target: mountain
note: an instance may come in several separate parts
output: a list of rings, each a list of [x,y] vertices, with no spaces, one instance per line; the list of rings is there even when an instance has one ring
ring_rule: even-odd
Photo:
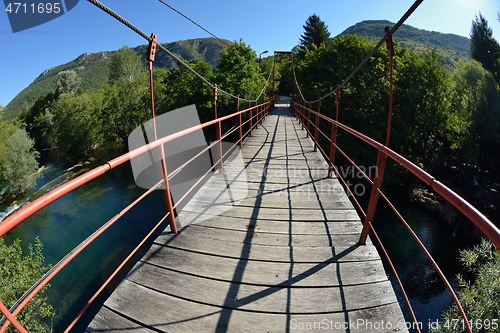
[[[435,49],[444,56],[444,64],[450,68],[454,68],[456,63],[460,60],[467,60],[470,58],[469,53],[470,39],[468,38],[453,34],[448,34],[420,29],[404,24],[394,33],[393,38],[395,42],[421,53],[427,50]],[[342,34],[353,34],[365,37],[372,41],[377,42],[384,36],[384,28],[387,26],[391,27],[396,24],[389,21],[379,20],[367,20],[356,24],[346,29]]]
[[[100,89],[107,80],[109,72],[109,62],[110,57],[115,51],[110,52],[88,53],[82,54],[75,59],[65,64],[48,69],[43,72],[27,87],[23,90],[3,109],[4,113],[3,118],[10,120],[16,117],[22,110],[24,106],[32,104],[38,97],[54,91],[54,83],[59,72],[66,70],[74,70],[81,77],[82,89],[86,91],[92,91]],[[202,38],[179,41],[163,44],[169,51],[186,60],[192,60],[197,59],[210,64],[215,68],[217,66],[220,52],[225,46],[229,46],[231,42],[227,40],[221,40],[214,38]],[[170,68],[176,65],[174,60],[160,50],[156,55],[154,64],[155,68],[163,67]],[[147,45],[139,45],[133,49],[143,58],[146,69],[146,59]]]

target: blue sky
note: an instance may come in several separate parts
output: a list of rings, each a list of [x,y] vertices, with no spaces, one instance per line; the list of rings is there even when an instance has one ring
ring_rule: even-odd
[[[298,43],[305,22],[314,12],[326,23],[332,36],[339,34],[348,27],[363,20],[374,20],[385,19],[396,23],[415,0],[355,0],[343,1],[321,0],[300,1],[296,0],[253,1],[233,0],[203,1],[181,0],[163,0],[182,12],[219,37],[233,41],[241,38],[258,53],[268,49],[271,54],[274,50],[289,50]],[[5,105],[46,69],[71,61],[83,53],[116,50],[125,45],[133,47],[146,42],[140,37],[110,16],[85,0],[81,0],[75,8],[61,17],[37,27],[22,32],[12,33],[6,12],[0,13],[0,105]],[[413,15],[406,23],[418,28],[446,33],[453,33],[468,37],[472,20],[480,12],[486,17],[496,39],[500,41],[500,23],[497,19],[497,12],[500,8],[500,0],[425,0]],[[157,34],[159,42],[163,43],[192,38],[209,37],[209,35],[156,0],[100,0],[149,35],[152,31]]]

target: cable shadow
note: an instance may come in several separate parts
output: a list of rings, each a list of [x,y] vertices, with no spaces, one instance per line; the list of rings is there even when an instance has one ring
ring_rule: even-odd
[[[229,308],[230,303],[237,298],[237,296],[242,280],[244,271],[248,262],[247,259],[240,259],[236,268],[224,302],[223,308],[217,324],[216,331],[218,333],[226,332],[233,309]],[[252,243],[243,243],[243,247],[241,251],[240,258],[248,258]],[[253,231],[257,222],[257,218],[249,221],[249,227],[245,238],[253,237]],[[261,197],[256,200],[255,205],[250,216],[258,216],[260,208]],[[278,108],[277,112],[273,112],[273,114],[278,114],[278,116],[273,133],[272,137],[276,138],[276,132],[281,116]],[[264,189],[266,175],[264,173],[261,178],[261,183],[259,188]],[[268,153],[268,157],[270,158],[275,144],[271,142]],[[268,131],[265,136],[267,140],[270,134]],[[269,165],[269,160],[267,160],[265,165]]]
[[[328,238],[329,242],[332,246],[331,248],[332,252],[332,256],[335,257],[335,249],[334,245],[327,221],[328,219],[320,197],[316,188],[316,184],[314,182],[312,185],[318,201],[322,213],[324,218],[325,231]],[[344,321],[348,323],[349,321],[349,314],[347,310],[346,300],[340,270],[340,266],[338,261],[336,262],[337,268],[336,266],[337,277],[339,285],[339,291],[341,299],[342,307],[344,311]],[[306,161],[306,165],[308,166],[310,179],[313,180],[314,178],[312,177],[310,165],[307,157],[305,154],[304,147],[299,139],[299,145],[300,145]],[[298,138],[299,134],[297,128],[294,123],[294,130]],[[346,333],[350,333],[350,328],[349,325],[346,329]]]

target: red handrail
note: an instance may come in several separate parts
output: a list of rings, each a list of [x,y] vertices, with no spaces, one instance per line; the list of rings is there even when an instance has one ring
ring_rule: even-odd
[[[302,105],[291,100],[291,106],[297,118],[309,133],[311,124],[315,132],[320,129],[314,128],[319,122],[312,123],[309,118],[312,113],[316,119],[322,119],[331,124],[332,128],[332,136],[329,143],[331,147],[346,155],[338,146],[336,142],[336,128],[340,128],[350,134],[376,149],[379,155],[379,159],[389,157],[397,163],[413,174],[461,212],[475,225],[500,249],[500,230],[486,217],[468,202],[442,183],[438,181],[431,175],[407,159],[386,146],[367,136],[341,123]],[[377,200],[379,195],[388,203],[399,219],[409,231],[438,273],[438,274],[445,284],[465,321],[466,327],[469,332],[472,332],[465,313],[460,303],[456,294],[450,284],[429,252],[405,220],[380,189],[379,185],[370,180],[368,180],[377,193],[376,199],[370,198],[369,206],[373,204],[372,200]],[[352,194],[341,174],[333,164],[334,154],[327,155],[321,148],[321,153],[349,192],[354,203],[358,208],[363,216],[366,217],[367,213],[363,211],[360,204]],[[375,236],[388,260],[397,280],[401,287],[402,285],[398,275],[388,255],[375,232]],[[401,288],[404,297],[409,307],[411,315],[415,321],[414,314],[405,291]],[[367,220],[363,229],[375,231],[370,220]],[[360,169],[353,160],[346,156],[348,162],[352,164],[358,171]],[[319,141],[314,143],[319,145]],[[315,137],[311,137],[314,141]]]
[[[373,147],[379,151],[386,155],[409,171],[413,174],[461,212],[473,223],[500,249],[500,231],[490,220],[464,199],[452,190],[437,180],[431,175],[407,159],[396,152],[373,139],[347,126],[324,115],[318,113],[292,101],[291,105],[296,110],[302,108],[310,112],[342,129]],[[329,157],[325,156],[328,162],[330,162]]]
[[[238,142],[233,145],[230,151],[240,144],[244,137],[251,133],[252,127],[256,127],[272,108],[272,103],[268,101],[231,114],[175,133],[152,142],[120,156],[56,188],[15,212],[0,223],[0,238],[31,216],[65,195],[87,183],[101,176],[105,173],[127,162],[133,158],[161,146],[166,143],[209,126],[215,125],[218,133],[224,120],[234,119],[238,124],[237,128],[223,135],[219,134],[213,145],[219,143],[231,133],[238,132]],[[140,196],[91,235],[63,258],[32,287],[20,300],[13,309],[7,309],[0,299],[0,311],[7,319],[0,329],[0,333],[4,332],[11,323],[21,332],[28,332],[14,319],[28,302],[56,275],[85,248],[134,206],[164,182],[170,180],[170,174],[166,179],[159,182]],[[68,330],[72,327],[90,304],[99,294],[103,290],[102,286],[89,301],[67,329]],[[154,228],[139,244],[143,244],[171,213],[167,212]],[[106,286],[110,281],[133,255],[129,255],[118,267],[105,284]],[[228,152],[222,155],[222,149],[218,160],[214,161],[214,165],[220,164]],[[241,115],[250,113],[249,120],[241,122]],[[189,163],[193,162],[195,158],[191,159],[175,170],[176,171]],[[244,133],[242,128],[248,124],[249,129]],[[188,196],[184,195],[173,208]],[[192,190],[201,180],[199,180],[188,192]],[[210,149],[212,144],[203,151]],[[211,166],[206,175],[212,170]],[[255,123],[251,123],[255,117]],[[133,252],[137,252],[138,246]],[[253,110],[257,111],[252,115]]]

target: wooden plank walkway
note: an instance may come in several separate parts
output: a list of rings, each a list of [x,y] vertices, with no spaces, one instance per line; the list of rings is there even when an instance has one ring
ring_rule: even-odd
[[[407,332],[402,313],[377,251],[370,241],[364,246],[356,245],[362,226],[359,218],[337,179],[326,178],[328,167],[321,155],[313,150],[313,145],[287,107],[279,104],[252,135],[244,141],[242,154],[234,153],[226,163],[224,175],[215,174],[184,208],[177,218],[182,232],[175,236],[166,229],[108,299],[89,326],[88,332],[309,332],[321,331],[342,332]],[[243,156],[244,172],[238,166],[236,155]]]

